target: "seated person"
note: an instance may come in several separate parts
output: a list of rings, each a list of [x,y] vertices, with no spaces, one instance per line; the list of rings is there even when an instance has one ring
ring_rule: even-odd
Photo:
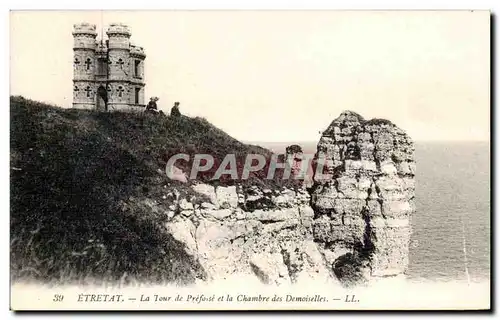
[[[146,107],[146,111],[151,110],[157,111],[157,105],[156,101],[159,99],[155,97],[151,97],[149,102],[147,106]]]
[[[179,102],[175,102],[173,107],[172,107],[170,115],[175,117],[179,117],[181,114],[179,108],[179,104],[180,104]]]

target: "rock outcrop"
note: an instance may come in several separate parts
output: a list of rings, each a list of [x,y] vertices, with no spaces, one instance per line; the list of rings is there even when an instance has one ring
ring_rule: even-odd
[[[414,146],[410,138],[403,131],[387,120],[373,119],[366,122],[359,114],[347,111],[334,120],[322,136],[317,147],[317,159],[325,164],[323,172],[316,171],[314,182],[311,192],[312,199],[311,204],[315,212],[313,227],[314,239],[327,259],[338,279],[347,284],[359,282],[371,277],[392,276],[404,273],[407,267],[410,235],[410,216],[414,211],[414,185],[415,166],[413,154]]]
[[[235,274],[253,275],[263,282],[269,284],[297,283],[303,280],[319,279],[323,283],[340,283],[348,286],[366,282],[374,277],[394,276],[404,273],[407,268],[410,233],[410,216],[414,210],[414,182],[415,166],[413,156],[414,149],[412,141],[403,131],[388,121],[375,119],[366,121],[354,112],[343,112],[324,132],[317,146],[316,163],[325,162],[324,170],[317,166],[312,187],[306,188],[272,190],[264,187],[219,186],[197,183],[191,187],[194,197],[180,196],[176,193],[174,204],[169,207],[165,229],[177,240],[185,245],[187,254],[197,260],[211,280],[223,279]]]
[[[310,205],[310,197],[305,189],[292,190],[286,188],[279,190],[264,189],[254,186],[245,190],[237,186],[217,187],[202,183],[193,185],[193,190],[203,197],[206,201],[195,203],[182,199],[178,201],[175,210],[168,214],[171,218],[165,225],[166,230],[177,240],[186,245],[186,253],[194,257],[204,268],[210,280],[224,279],[235,274],[254,275],[265,284],[278,284],[298,282],[318,277],[323,282],[332,280],[333,273],[326,266],[324,258],[315,245],[311,229],[314,213]]]

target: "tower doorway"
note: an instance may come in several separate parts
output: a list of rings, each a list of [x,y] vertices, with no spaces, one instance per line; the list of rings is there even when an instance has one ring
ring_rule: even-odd
[[[96,110],[101,111],[107,111],[107,104],[108,100],[107,97],[107,93],[106,89],[102,86],[99,86],[96,96]]]

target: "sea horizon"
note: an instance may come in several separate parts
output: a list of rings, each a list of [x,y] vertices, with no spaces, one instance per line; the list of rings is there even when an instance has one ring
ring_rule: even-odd
[[[412,232],[410,239],[409,265],[406,274],[410,281],[437,281],[441,282],[458,281],[482,282],[490,279],[490,230],[491,226],[490,205],[490,141],[482,140],[475,141],[437,140],[424,141],[415,141],[416,177],[416,188],[415,193],[416,211],[411,218]],[[315,153],[316,142],[303,143],[297,142],[290,143],[278,142],[258,142],[259,145],[275,152],[284,152],[287,146],[293,144],[300,145],[305,153]],[[465,264],[464,247],[467,256]]]

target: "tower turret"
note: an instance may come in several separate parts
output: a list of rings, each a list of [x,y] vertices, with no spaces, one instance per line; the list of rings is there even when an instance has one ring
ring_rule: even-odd
[[[106,33],[108,37],[108,72],[108,85],[107,89],[108,93],[108,110],[128,110],[131,108],[130,103],[131,88],[130,83],[131,72],[130,57],[130,38],[131,34],[127,25],[114,23],[110,25]]]
[[[73,64],[74,68],[73,83],[73,107],[78,108],[86,108],[91,109],[95,107],[95,94],[96,90],[95,85],[96,46],[96,25],[86,23],[74,24],[73,33],[74,43],[73,47],[74,55]]]
[[[146,56],[142,47],[131,45],[130,48],[131,71],[132,75],[130,84],[133,91],[130,97],[131,99],[130,104],[135,105],[140,107],[145,105],[145,94],[144,89],[145,85],[144,62]]]

